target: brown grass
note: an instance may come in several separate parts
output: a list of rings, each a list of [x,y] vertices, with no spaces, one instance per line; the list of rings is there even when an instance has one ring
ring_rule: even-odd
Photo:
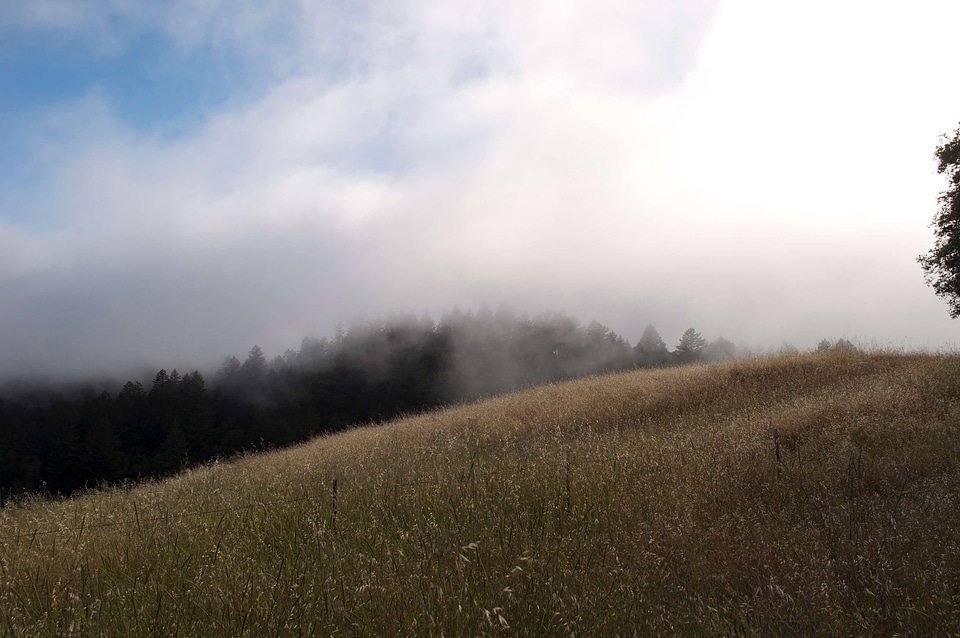
[[[960,635],[960,509],[960,357],[842,352],[623,374],[554,385],[315,440],[298,448],[193,470],[166,482],[96,492],[65,501],[32,500],[0,510],[0,633],[15,635],[487,635]]]

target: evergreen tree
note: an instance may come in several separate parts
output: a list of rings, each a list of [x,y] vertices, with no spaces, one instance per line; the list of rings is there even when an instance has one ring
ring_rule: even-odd
[[[127,381],[119,393],[115,402],[115,409],[130,410],[139,405],[146,399],[146,392],[142,384],[138,382]]]
[[[263,404],[267,399],[268,394],[266,386],[267,366],[266,359],[263,352],[259,346],[254,345],[249,352],[247,357],[240,369],[239,390],[244,400],[249,404]]]
[[[857,347],[853,343],[848,340],[844,338],[840,338],[834,345],[834,349],[844,351],[851,351],[849,352],[857,351]]]
[[[308,337],[302,340],[301,347],[295,358],[296,366],[302,369],[317,370],[329,363],[333,348],[331,342],[326,338],[316,339]]]
[[[84,482],[83,451],[76,423],[73,419],[62,420],[55,428],[44,464],[46,479],[49,489],[55,493],[68,493],[82,486]]]
[[[227,357],[221,367],[219,374],[219,382],[227,384],[233,384],[237,382],[240,376],[242,366],[237,357],[231,355]]]
[[[735,344],[721,336],[709,343],[703,350],[703,358],[705,361],[718,362],[729,360],[737,357],[737,350]]]
[[[174,419],[168,426],[164,440],[154,459],[153,470],[160,473],[169,473],[181,469],[187,462],[187,441],[180,426],[178,419]]]
[[[162,396],[170,380],[169,376],[165,369],[160,369],[156,374],[151,388],[150,395],[152,397],[157,397]]]
[[[220,453],[220,448],[214,434],[214,424],[213,399],[207,391],[205,381],[200,372],[196,371],[184,376],[180,386],[182,429],[188,443],[188,453],[191,458],[198,461],[204,461],[215,456]]]
[[[676,348],[674,354],[679,364],[689,364],[699,362],[702,358],[703,352],[707,345],[707,341],[697,332],[693,328],[689,328],[683,334]]]
[[[262,350],[258,345],[254,345],[249,352],[247,358],[241,366],[241,374],[246,382],[255,382],[260,380],[266,373],[267,367],[265,356]]]
[[[85,480],[115,481],[125,476],[128,468],[127,457],[121,449],[120,441],[115,432],[112,422],[106,417],[101,417],[96,420],[87,434],[85,464],[84,470]]]
[[[651,367],[661,367],[667,365],[670,361],[670,354],[664,342],[656,329],[653,325],[648,325],[645,329],[640,339],[634,347],[634,358],[636,366],[648,368]]]

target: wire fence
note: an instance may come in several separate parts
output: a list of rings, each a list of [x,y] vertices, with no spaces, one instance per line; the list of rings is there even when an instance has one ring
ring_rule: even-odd
[[[141,517],[138,512],[136,502],[134,503],[135,517],[122,520],[86,523],[86,513],[82,516],[79,525],[63,526],[52,529],[37,529],[31,532],[25,532],[9,535],[0,535],[0,541],[5,542],[22,540],[57,534],[66,534],[75,532],[82,536],[83,531],[112,527],[135,526],[139,527],[144,524],[166,522],[191,518],[196,518],[258,508],[266,505],[281,506],[302,502],[302,497],[276,500],[264,499],[255,503],[226,507],[169,514],[159,516]],[[413,487],[441,482],[441,477],[418,477],[415,481],[392,482],[390,487]],[[332,511],[333,520],[337,517],[339,487],[341,482],[334,478],[330,484]],[[569,490],[569,473],[570,455],[568,450],[566,456],[567,490]],[[473,475],[475,469],[473,461],[466,475]]]
[[[144,524],[166,522],[192,518],[196,518],[258,508],[266,505],[281,506],[302,502],[302,497],[276,500],[267,499],[252,503],[234,506],[169,514],[160,516],[142,517],[136,512],[137,506],[134,502],[135,517],[130,519],[92,523],[86,523],[86,513],[81,518],[79,525],[58,527],[54,529],[37,529],[31,532],[25,532],[9,535],[0,535],[0,541],[10,541],[76,532],[80,534],[88,530],[114,527],[133,526],[139,527]],[[423,478],[413,481],[391,483],[391,487],[411,487],[441,482],[439,477]],[[332,516],[336,519],[339,485],[339,479],[334,479],[331,484]]]

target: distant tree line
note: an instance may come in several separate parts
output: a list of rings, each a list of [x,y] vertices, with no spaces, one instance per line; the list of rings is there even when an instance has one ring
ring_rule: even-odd
[[[305,339],[298,350],[290,350],[269,362],[258,345],[251,348],[244,361],[229,356],[209,383],[198,370],[185,375],[160,369],[148,384],[129,380],[115,394],[84,383],[59,386],[13,385],[0,392],[0,501],[30,491],[67,494],[87,486],[168,475],[185,467],[245,451],[284,446],[360,423],[377,421],[530,386],[606,372],[723,360],[737,355],[735,346],[723,337],[709,343],[692,328],[686,331],[672,352],[651,325],[634,346],[597,321],[585,326],[565,314],[548,314],[535,317],[483,310],[476,313],[451,312],[436,323],[429,318],[401,317],[355,325],[331,338]]]

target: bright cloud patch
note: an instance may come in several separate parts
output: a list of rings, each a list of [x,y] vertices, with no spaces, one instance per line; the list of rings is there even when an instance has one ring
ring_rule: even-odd
[[[914,257],[928,248],[938,183],[930,157],[938,136],[960,120],[960,91],[950,86],[950,27],[960,15],[944,3],[921,3],[909,11],[868,4],[846,10],[815,2],[784,9],[746,0],[571,3],[275,2],[224,3],[68,2],[12,2],[0,9],[1,32],[14,43],[36,38],[62,42],[45,64],[52,91],[3,102],[11,130],[0,130],[0,160],[6,195],[0,196],[0,374],[22,371],[75,372],[138,365],[201,365],[258,343],[272,353],[359,316],[509,303],[521,310],[557,309],[600,320],[632,340],[652,321],[668,341],[693,324],[707,336],[772,345],[843,336],[911,346],[941,346],[953,338],[946,311],[925,287]],[[84,69],[80,86],[55,73],[58,54],[65,69]],[[16,47],[0,59],[0,68],[18,83],[10,62],[26,55]],[[163,104],[147,104],[167,87]]]

